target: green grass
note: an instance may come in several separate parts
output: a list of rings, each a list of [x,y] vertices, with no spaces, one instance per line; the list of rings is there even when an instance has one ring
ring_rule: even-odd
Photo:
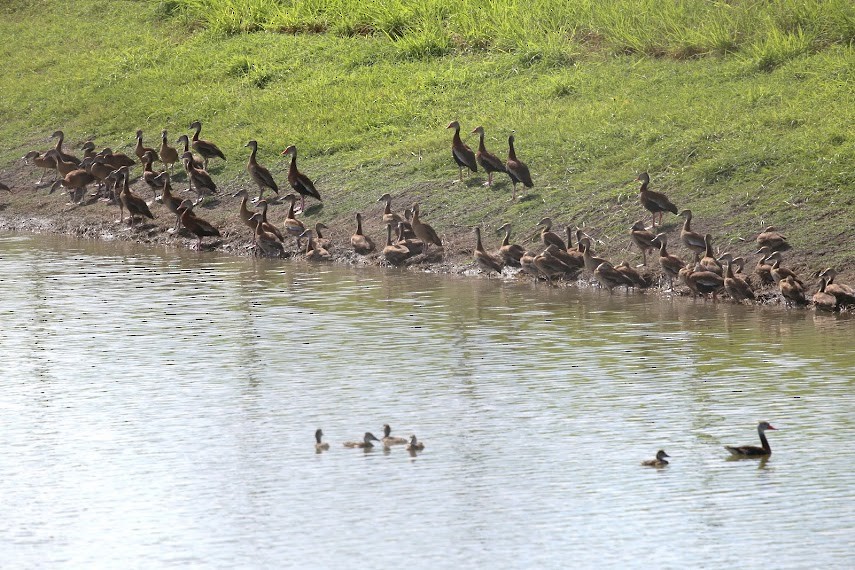
[[[797,247],[821,257],[817,264],[854,264],[851,220],[855,218],[855,146],[852,133],[855,116],[855,18],[851,2],[658,2],[640,0],[604,2],[457,2],[362,1],[182,0],[71,3],[45,0],[36,4],[17,2],[1,7],[0,35],[17,40],[0,44],[0,169],[7,169],[30,148],[49,148],[48,134],[61,127],[72,144],[94,136],[98,144],[129,148],[139,127],[152,147],[162,127],[175,139],[195,118],[203,121],[203,135],[219,143],[229,161],[212,169],[221,184],[251,186],[244,170],[249,138],[259,140],[259,158],[283,181],[286,165],[278,153],[290,143],[299,146],[301,168],[314,178],[325,200],[322,219],[345,220],[386,192],[423,202],[423,213],[444,233],[474,225],[512,221],[523,239],[542,215],[550,214],[562,223],[582,224],[621,252],[627,226],[643,216],[631,181],[639,171],[650,171],[654,187],[695,212],[696,226],[735,246],[770,223],[783,227]],[[509,204],[510,187],[501,177],[496,189],[482,189],[480,175],[456,185],[447,122],[459,118],[466,132],[483,123],[489,149],[504,157],[508,132],[516,130],[518,155],[531,166],[536,187],[527,200]]]

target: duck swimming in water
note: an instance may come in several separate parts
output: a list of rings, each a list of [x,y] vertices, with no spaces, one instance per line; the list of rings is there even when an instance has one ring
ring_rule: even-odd
[[[424,443],[418,441],[416,435],[412,435],[410,439],[410,443],[407,445],[406,450],[411,452],[416,451],[422,451],[424,448]]]
[[[383,424],[384,437],[382,439],[383,446],[388,446],[398,444],[406,444],[409,442],[406,438],[391,436],[391,428],[389,424]]]
[[[668,465],[669,463],[665,458],[670,456],[663,450],[659,450],[656,455],[656,458],[651,460],[646,460],[641,463],[642,466],[657,467],[663,467]]]
[[[370,442],[375,441],[381,441],[369,432],[366,432],[364,436],[363,441],[359,442],[345,442],[343,447],[354,448],[372,449],[375,446]]]
[[[322,442],[322,438],[323,434],[322,429],[316,429],[315,436],[316,442],[315,447],[316,451],[321,452],[319,451],[324,451],[329,449],[329,443]]]
[[[762,447],[748,445],[736,447],[730,446],[724,446],[733,456],[740,457],[759,457],[771,455],[772,451],[764,432],[768,430],[777,430],[766,421],[763,421],[758,424],[757,428]]]

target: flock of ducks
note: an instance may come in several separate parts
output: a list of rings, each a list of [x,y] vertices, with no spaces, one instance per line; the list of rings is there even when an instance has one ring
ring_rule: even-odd
[[[560,279],[578,279],[583,272],[610,292],[619,287],[642,289],[653,284],[649,271],[639,272],[638,268],[646,268],[650,253],[659,261],[661,283],[666,279],[671,290],[676,280],[686,286],[694,296],[716,299],[722,294],[737,302],[754,301],[758,287],[774,285],[787,305],[812,305],[821,310],[834,311],[855,306],[855,287],[834,281],[836,271],[829,267],[813,275],[820,280],[815,293],[808,298],[806,280],[784,265],[784,252],[792,249],[786,237],[774,227],[768,227],[756,237],[758,257],[752,277],[743,272],[746,258],[713,250],[713,234],[694,231],[692,210],[678,208],[663,193],[650,190],[650,177],[646,172],[638,175],[640,205],[653,215],[649,228],[640,219],[628,229],[629,244],[640,251],[642,264],[633,267],[627,260],[616,265],[592,251],[592,238],[579,228],[565,227],[566,240],[553,230],[553,220],[546,216],[538,223],[543,250],[536,252],[511,242],[511,224],[497,228],[504,238],[496,251],[486,251],[479,226],[474,228],[473,261],[482,272],[502,274],[505,267],[519,268],[518,273],[551,283]],[[166,130],[161,131],[160,148],[145,147],[142,130],[137,131],[134,153],[143,167],[141,178],[152,191],[154,198],[148,202],[130,188],[130,168],[137,163],[133,158],[106,147],[97,153],[91,140],[83,145],[85,156],[81,160],[63,150],[64,132],[55,131],[56,147],[44,153],[32,151],[23,158],[43,170],[57,172],[50,192],[64,186],[74,203],[82,204],[87,186],[97,185],[90,198],[118,205],[121,223],[125,221],[125,209],[132,227],[138,220],[155,219],[150,207],[157,201],[176,217],[174,231],[184,228],[197,237],[201,249],[204,237],[220,237],[220,231],[193,211],[206,197],[219,191],[207,168],[209,160],[226,158],[215,143],[201,138],[201,121],[191,123],[192,135],[182,134],[177,141],[183,150],[170,146]],[[298,215],[304,211],[306,198],[322,199],[312,180],[297,168],[297,148],[290,144],[280,155],[290,157],[287,181],[292,191],[283,197],[271,171],[257,161],[258,142],[250,139],[245,146],[250,149],[246,170],[259,192],[252,200],[245,188],[232,195],[241,199],[237,214],[251,232],[256,255],[280,257],[295,253],[286,251],[287,243],[293,238],[297,252],[313,263],[332,260],[333,241],[322,233],[330,228],[320,222],[309,228]],[[386,193],[377,200],[385,204],[381,220],[386,229],[385,243],[378,243],[364,231],[362,212],[355,215],[356,228],[349,241],[352,251],[361,256],[376,254],[392,266],[435,260],[443,254],[443,242],[434,228],[421,217],[418,202],[398,214],[392,208],[392,196]],[[513,184],[512,201],[517,198],[517,183],[528,189],[534,186],[528,166],[516,156],[513,132],[508,138],[508,155],[504,162],[485,148],[483,126],[470,131],[480,136],[477,152],[461,141],[459,121],[453,121],[446,128],[455,130],[450,147],[462,181],[464,168],[477,173],[479,165],[487,174],[486,186],[492,185],[494,174],[507,174]],[[691,261],[669,251],[668,234],[656,230],[666,212],[685,218],[678,238],[692,257]],[[195,201],[178,197],[171,185],[171,173],[178,162],[184,166],[190,190],[198,194]],[[268,218],[269,205],[287,202],[288,213],[278,225]],[[157,173],[152,165],[159,160],[166,168]],[[265,192],[275,195],[265,200]]]
[[[362,441],[349,441],[342,443],[345,448],[357,448],[362,449],[366,452],[371,451],[375,446],[373,442],[381,443],[386,452],[396,445],[406,445],[405,449],[413,456],[425,448],[424,443],[419,441],[415,435],[411,435],[409,439],[393,436],[391,434],[391,428],[389,424],[384,424],[383,429],[384,437],[380,440],[370,432],[365,432]],[[323,432],[320,428],[315,431],[315,449],[317,453],[321,453],[330,449],[329,443],[322,441],[323,436]]]

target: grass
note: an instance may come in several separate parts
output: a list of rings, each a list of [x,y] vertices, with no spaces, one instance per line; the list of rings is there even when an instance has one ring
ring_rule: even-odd
[[[665,191],[681,207],[693,208],[696,226],[720,236],[717,244],[737,246],[768,224],[781,225],[795,245],[818,256],[817,265],[854,265],[851,219],[855,219],[855,146],[850,126],[855,123],[855,17],[850,2],[738,2],[654,2],[650,0],[599,2],[456,2],[363,1],[182,0],[12,2],[1,7],[0,35],[18,40],[0,45],[0,169],[10,169],[29,148],[48,148],[47,135],[61,127],[73,144],[94,136],[99,145],[129,148],[139,127],[152,147],[162,127],[175,139],[195,118],[203,120],[203,135],[217,141],[229,160],[211,169],[222,185],[251,187],[244,169],[249,138],[259,140],[259,159],[283,181],[286,164],[277,154],[289,144],[298,145],[301,168],[313,178],[325,199],[323,220],[348,220],[384,192],[422,202],[423,214],[443,232],[463,232],[469,225],[512,221],[523,239],[542,215],[586,227],[621,253],[627,226],[643,216],[631,181],[639,171],[650,171],[655,189]],[[532,168],[536,186],[525,201],[509,204],[510,186],[504,179],[492,190],[480,187],[481,175],[456,185],[447,122],[459,118],[466,132],[483,123],[489,149],[504,157],[508,132],[516,130],[518,156]]]

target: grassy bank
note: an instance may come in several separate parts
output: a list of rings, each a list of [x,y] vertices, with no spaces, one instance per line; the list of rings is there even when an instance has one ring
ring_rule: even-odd
[[[299,147],[301,168],[314,179],[326,202],[313,218],[348,225],[354,211],[373,207],[377,196],[388,191],[401,203],[419,199],[426,217],[444,234],[462,235],[470,225],[513,221],[522,242],[532,236],[535,222],[547,213],[563,224],[583,225],[604,242],[600,250],[625,256],[627,226],[643,216],[632,180],[639,171],[650,171],[654,189],[665,191],[680,206],[693,208],[697,229],[715,234],[718,245],[749,251],[741,242],[772,223],[787,231],[802,267],[855,266],[855,145],[851,134],[855,116],[855,50],[852,45],[853,10],[849,2],[775,3],[674,2],[674,19],[653,12],[651,2],[581,3],[572,9],[543,1],[481,4],[496,9],[470,17],[465,1],[452,13],[438,2],[362,3],[355,13],[349,2],[129,1],[106,3],[86,1],[5,4],[0,34],[17,40],[0,45],[0,170],[20,172],[19,158],[29,149],[47,149],[52,130],[63,128],[72,144],[93,137],[98,145],[129,149],[139,127],[153,146],[162,127],[175,139],[195,118],[204,121],[203,135],[219,143],[229,160],[211,169],[223,187],[251,187],[244,170],[247,139],[259,140],[259,158],[283,182],[286,164],[277,154],[290,143]],[[518,155],[531,167],[536,186],[525,201],[509,204],[510,186],[504,179],[492,189],[481,188],[481,174],[457,185],[446,123],[459,118],[466,132],[483,123],[489,149],[504,157],[509,130],[516,129]],[[448,46],[420,52],[407,47],[424,42],[432,26]],[[254,5],[253,17],[228,20],[229,6]],[[538,16],[549,7],[557,9],[549,20]],[[715,40],[716,25],[731,43]],[[526,25],[510,24],[521,13]]]

